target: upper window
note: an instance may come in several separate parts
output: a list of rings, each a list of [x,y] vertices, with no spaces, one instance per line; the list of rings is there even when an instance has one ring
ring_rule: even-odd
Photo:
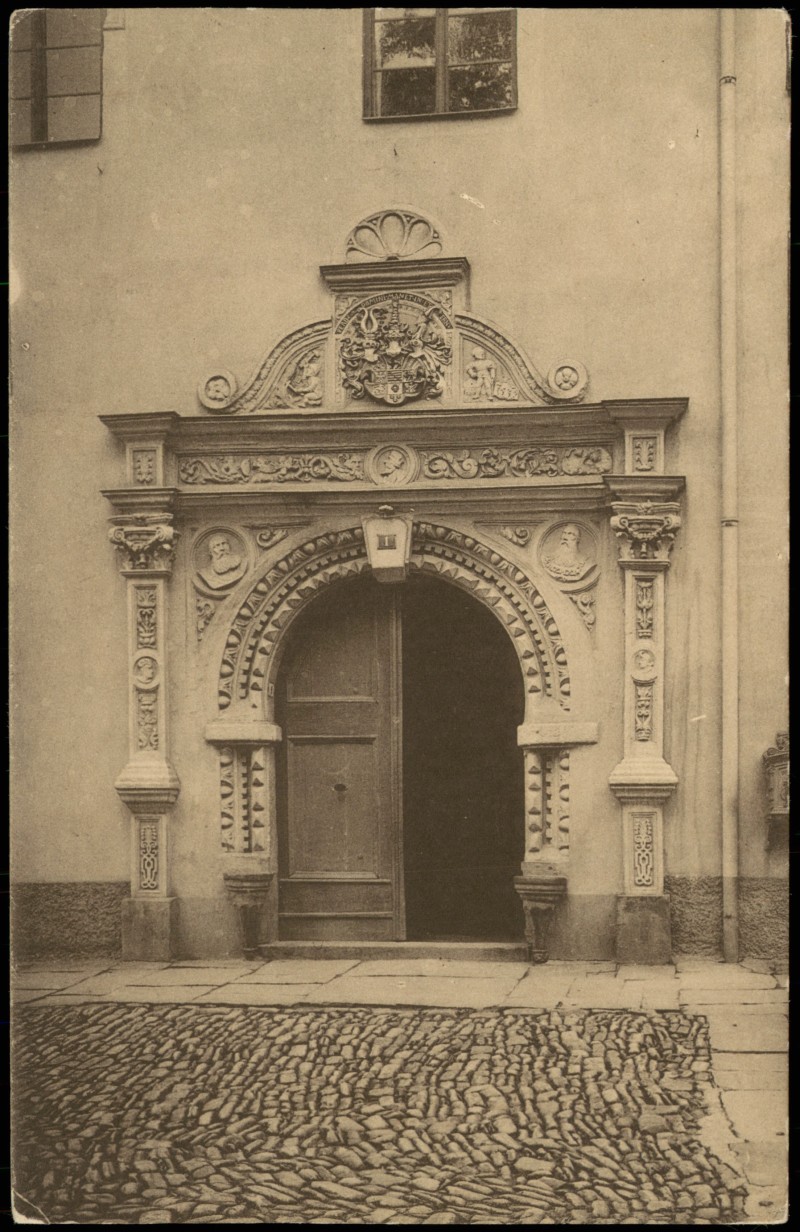
[[[461,116],[508,111],[516,108],[516,70],[515,9],[485,8],[377,8],[365,10],[365,47],[364,116],[370,119],[423,117],[428,116]]]
[[[106,9],[26,9],[13,15],[11,30],[11,143],[15,146],[40,146],[96,140],[101,136],[102,32]]]

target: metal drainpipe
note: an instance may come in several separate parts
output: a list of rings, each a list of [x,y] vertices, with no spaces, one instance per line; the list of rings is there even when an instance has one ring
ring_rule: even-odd
[[[719,10],[720,54],[719,119],[720,160],[720,359],[722,494],[721,546],[722,798],[722,852],[723,954],[726,962],[739,961],[738,877],[739,873],[739,801],[738,778],[739,737],[738,558],[738,471],[736,201],[735,126],[736,114],[735,37],[736,9],[724,8]]]

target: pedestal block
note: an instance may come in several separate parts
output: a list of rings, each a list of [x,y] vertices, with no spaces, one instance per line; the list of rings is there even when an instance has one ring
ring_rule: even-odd
[[[172,940],[177,934],[178,900],[174,898],[155,897],[149,898],[136,897],[124,900],[122,906],[122,960],[159,961],[168,961],[173,957]]]
[[[617,927],[616,956],[619,963],[629,965],[655,965],[669,963],[671,959],[671,933],[669,895],[657,895],[637,896],[624,895],[617,898]]]
[[[223,878],[225,887],[229,900],[238,910],[243,954],[246,958],[257,954],[260,941],[259,927],[273,878],[272,872],[256,872],[224,871]]]
[[[566,876],[555,876],[523,876],[514,878],[514,888],[521,900],[525,919],[525,933],[528,946],[528,959],[533,965],[547,962],[549,956],[548,947],[549,937],[555,906],[566,895],[567,881]]]

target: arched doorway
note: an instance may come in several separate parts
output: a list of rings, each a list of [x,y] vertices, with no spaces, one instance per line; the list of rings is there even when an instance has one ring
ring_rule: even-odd
[[[509,637],[493,613],[461,589],[418,573],[401,586],[382,586],[369,576],[330,586],[299,615],[289,632],[276,690],[276,717],[285,734],[278,769],[279,868],[279,935],[282,940],[511,939],[522,935],[521,909],[512,885],[523,850],[522,756],[516,745],[516,728],[523,718],[524,694],[518,659]]]

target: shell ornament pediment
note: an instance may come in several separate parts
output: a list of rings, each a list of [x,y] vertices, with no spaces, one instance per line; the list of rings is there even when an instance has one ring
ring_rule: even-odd
[[[208,373],[198,384],[200,406],[214,414],[225,415],[296,411],[367,411],[413,404],[421,409],[556,405],[582,402],[589,383],[585,368],[577,361],[556,363],[542,374],[517,343],[492,323],[458,309],[457,294],[470,269],[464,258],[440,258],[441,234],[428,220],[410,210],[390,209],[368,216],[348,234],[345,264],[321,268],[334,297],[332,317],[310,323],[284,336],[266,355],[249,380],[240,387],[236,377],[224,368]]]

